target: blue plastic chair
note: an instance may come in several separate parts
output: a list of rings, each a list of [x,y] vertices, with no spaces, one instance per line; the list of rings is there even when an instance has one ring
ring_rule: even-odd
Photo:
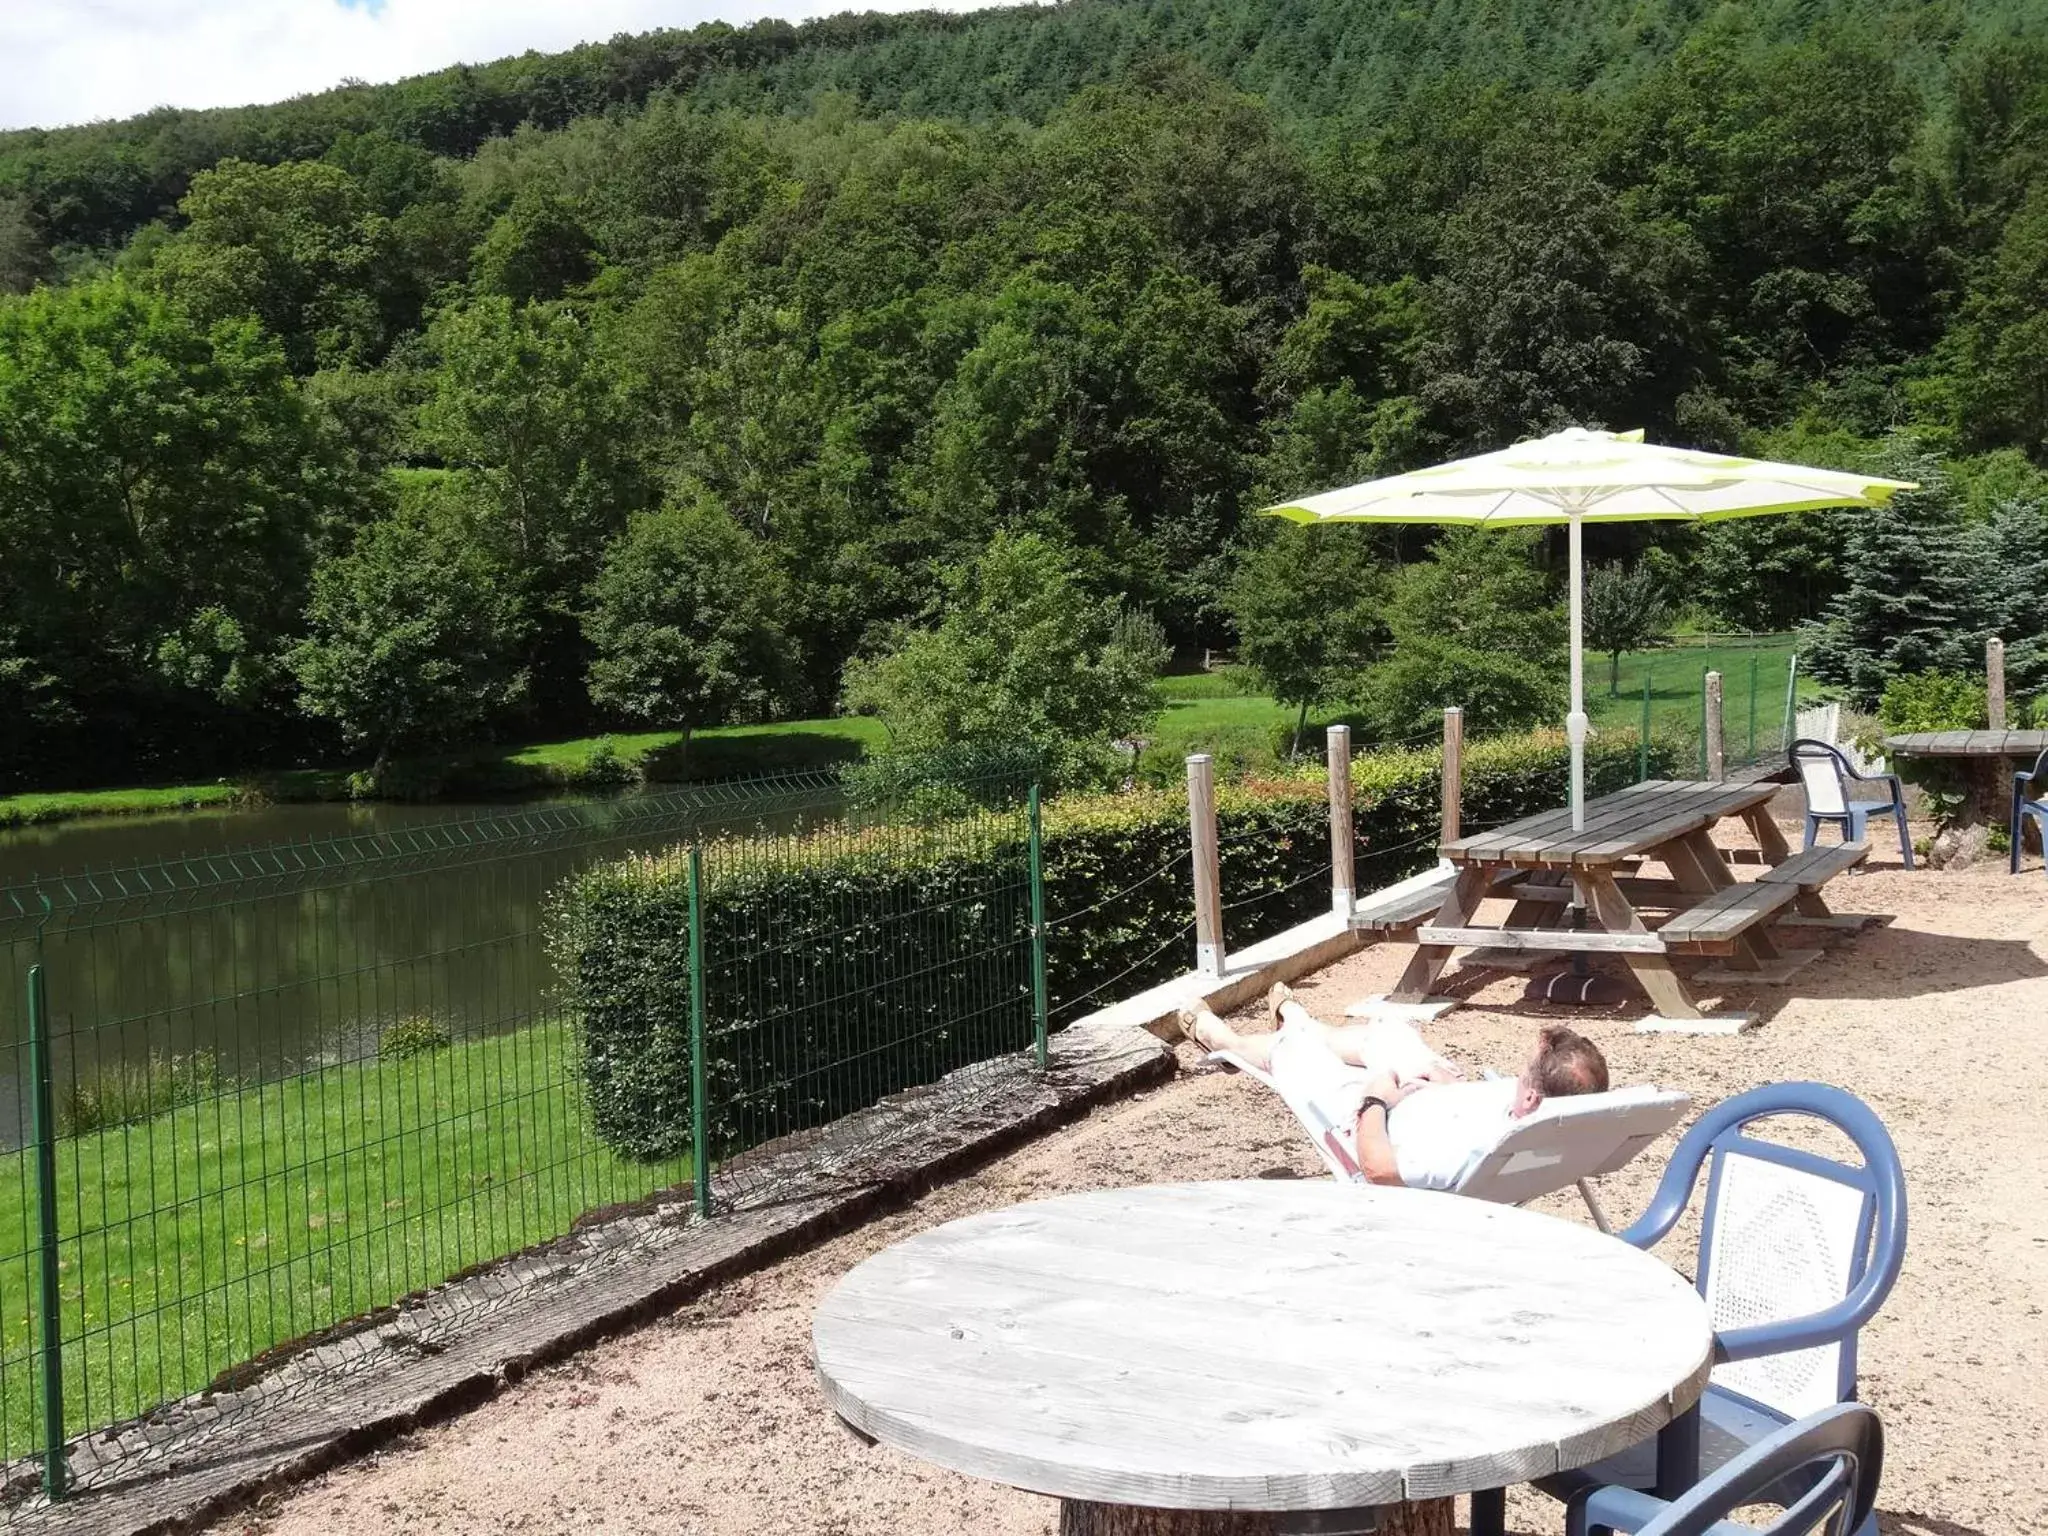
[[[1843,1404],[1822,1410],[1778,1431],[1734,1460],[1679,1499],[1669,1503],[1626,1488],[1601,1488],[1568,1519],[1567,1536],[1586,1536],[1602,1531],[1648,1536],[1844,1536],[1859,1529],[1874,1528],[1874,1507],[1882,1472],[1883,1430],[1876,1413],[1860,1404]],[[1762,1504],[1779,1504],[1783,1512],[1767,1527],[1722,1523],[1735,1510]]]
[[[2030,818],[2037,823],[2044,851],[2044,873],[2048,873],[2048,786],[2037,797],[2032,789],[2035,784],[2048,785],[2048,750],[2043,750],[2030,771],[2015,775],[2009,831],[2010,845],[2010,872],[2016,874],[2020,872],[2025,824]]]
[[[1804,786],[1807,802],[1804,849],[1814,848],[1820,824],[1827,822],[1841,825],[1844,843],[1866,840],[1868,822],[1873,816],[1892,815],[1895,819],[1904,866],[1911,871],[1915,866],[1901,779],[1895,774],[1861,774],[1835,745],[1804,737],[1792,743],[1787,753]],[[1858,784],[1884,785],[1885,799],[1855,799],[1852,786]]]
[[[1845,1091],[1814,1082],[1765,1085],[1720,1103],[1683,1136],[1645,1213],[1619,1237],[1649,1249],[1678,1224],[1703,1165],[1709,1176],[1696,1283],[1710,1310],[1716,1364],[1697,1411],[1700,1474],[1723,1467],[1805,1414],[1854,1399],[1858,1332],[1887,1298],[1903,1263],[1907,1232],[1904,1176],[1893,1141],[1871,1108]],[[1658,1441],[1653,1438],[1602,1462],[1540,1479],[1537,1486],[1577,1508],[1602,1485],[1649,1490],[1658,1477]],[[1753,1122],[1772,1116],[1805,1116],[1835,1126],[1856,1145],[1861,1167],[1743,1134]],[[1863,1524],[1856,1536],[1875,1536],[1874,1524]]]

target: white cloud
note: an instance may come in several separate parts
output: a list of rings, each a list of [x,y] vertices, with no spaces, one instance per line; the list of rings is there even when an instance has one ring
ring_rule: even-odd
[[[550,51],[660,26],[689,27],[717,18],[740,24],[766,15],[794,19],[850,8],[843,0],[349,0],[0,0],[0,127],[49,126],[130,115],[156,106],[205,107],[274,100],[329,88],[350,77],[382,82],[463,62],[478,63],[531,49]],[[860,9],[970,8],[975,0],[856,0]]]

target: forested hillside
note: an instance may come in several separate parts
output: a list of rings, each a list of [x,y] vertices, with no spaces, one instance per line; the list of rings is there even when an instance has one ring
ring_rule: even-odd
[[[1247,514],[1265,499],[1493,445],[1571,421],[1647,427],[1658,438],[1846,463],[1921,455],[1958,523],[2042,499],[2048,434],[2048,19],[2024,4],[1472,0],[1083,0],[1065,7],[668,32],[278,104],[0,136],[0,307],[0,779],[33,785],[202,770],[636,721],[679,726],[830,710],[849,662],[930,614],[999,531],[1040,534],[1084,588],[1187,646],[1232,640],[1225,594],[1244,551],[1274,535]],[[1817,613],[1843,583],[1827,523],[1807,518],[1708,535],[1632,528],[1626,553],[1653,537],[1673,591],[1719,623],[1774,628]]]

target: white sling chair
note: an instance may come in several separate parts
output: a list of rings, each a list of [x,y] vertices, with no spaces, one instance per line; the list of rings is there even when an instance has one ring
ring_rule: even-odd
[[[1681,1119],[1691,1103],[1686,1093],[1639,1085],[1597,1093],[1548,1098],[1529,1115],[1511,1122],[1486,1158],[1453,1191],[1499,1203],[1520,1204],[1575,1183],[1597,1226],[1605,1233],[1612,1229],[1588,1181],[1619,1169]],[[1303,1125],[1332,1175],[1341,1182],[1366,1183],[1333,1123],[1306,1097],[1289,1095],[1274,1077],[1231,1052],[1214,1052],[1207,1059],[1233,1067],[1278,1094]]]

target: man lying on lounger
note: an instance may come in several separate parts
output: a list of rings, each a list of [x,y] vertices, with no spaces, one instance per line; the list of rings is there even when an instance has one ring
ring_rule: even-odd
[[[1271,1033],[1241,1035],[1199,1003],[1180,1012],[1182,1032],[1208,1050],[1232,1053],[1313,1102],[1343,1144],[1342,1151],[1372,1183],[1452,1190],[1492,1151],[1509,1119],[1526,1116],[1547,1098],[1604,1091],[1610,1086],[1606,1062],[1595,1043],[1563,1025],[1542,1028],[1533,1054],[1519,1078],[1466,1081],[1456,1066],[1437,1055],[1408,1023],[1388,1018],[1335,1028],[1309,1015],[1282,983],[1268,994],[1268,1010],[1277,1028]]]

